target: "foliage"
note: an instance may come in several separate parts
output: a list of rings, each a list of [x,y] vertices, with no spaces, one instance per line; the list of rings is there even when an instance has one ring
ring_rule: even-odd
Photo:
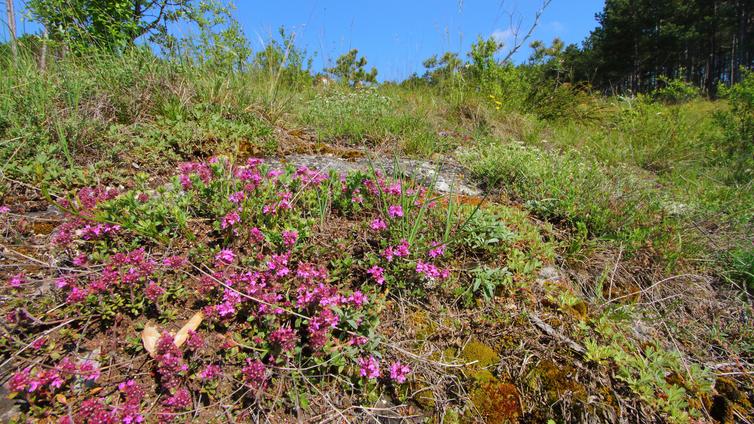
[[[226,5],[219,0],[202,0],[197,6],[186,12],[186,17],[198,27],[199,31],[198,35],[190,34],[178,41],[170,40],[167,49],[169,55],[178,57],[212,69],[216,72],[229,72],[235,69],[240,70],[244,68],[251,54],[249,43],[239,23],[233,16],[234,7],[232,3]]]
[[[637,350],[635,342],[627,337],[626,324],[617,310],[613,316],[609,312],[599,317],[595,325],[596,332],[606,339],[607,344],[600,344],[591,339],[587,344],[587,357],[593,361],[599,362],[609,359],[615,362],[618,368],[617,377],[627,383],[640,397],[667,414],[669,421],[676,423],[685,423],[701,414],[697,408],[689,406],[689,399],[697,399],[711,392],[713,379],[709,371],[694,363],[688,365],[677,350],[666,349],[657,344],[645,346]]]
[[[256,53],[253,64],[257,69],[277,80],[279,84],[284,84],[289,87],[300,88],[304,87],[312,83],[311,69],[313,58],[307,56],[307,52],[299,48],[295,45],[295,33],[286,33],[285,28],[281,27],[279,30],[280,41],[273,39],[266,44],[264,49]]]
[[[367,61],[365,57],[358,57],[358,49],[353,49],[348,52],[338,57],[334,66],[324,70],[343,83],[355,87],[372,83],[376,83],[377,69],[373,67],[368,72],[366,69]]]
[[[749,40],[754,29],[748,22],[754,11],[750,2],[735,0],[711,2],[701,0],[691,1],[666,0],[649,1],[611,0],[606,2],[602,11],[597,16],[599,25],[584,42],[583,54],[572,56],[574,68],[581,68],[582,78],[587,69],[596,69],[590,81],[604,90],[623,92],[648,92],[666,85],[664,78],[673,79],[681,78],[709,95],[715,95],[717,81],[728,83],[741,81],[739,66],[745,66],[753,45]]]
[[[472,270],[472,282],[469,295],[474,295],[481,293],[484,298],[488,300],[494,297],[499,288],[512,285],[512,274],[505,268],[491,268],[484,266]]]
[[[670,104],[687,102],[696,98],[699,97],[699,89],[681,79],[670,79],[664,76],[660,76],[659,81],[662,86],[660,86],[651,92],[650,95],[654,100]]]
[[[729,89],[722,88],[721,94],[729,100],[731,107],[730,111],[718,113],[716,117],[718,122],[724,130],[724,148],[734,166],[733,178],[738,181],[750,181],[754,175],[754,73],[746,72],[742,82],[734,85]]]
[[[91,44],[106,49],[120,50],[133,45],[139,37],[149,34],[153,41],[163,40],[167,35],[169,24],[183,18],[195,8],[196,4],[190,0],[171,1],[167,0],[150,1],[142,0],[116,0],[112,1],[92,0],[31,0],[27,5],[33,17],[45,27],[52,38],[77,51],[87,50]]]
[[[655,221],[660,207],[650,189],[638,190],[642,183],[626,173],[622,174],[618,169],[612,172],[586,163],[575,151],[562,155],[549,153],[541,150],[512,143],[491,143],[466,152],[464,159],[474,173],[490,187],[501,187],[514,196],[525,200],[527,206],[541,216],[551,220],[564,220],[575,226],[582,221],[594,236],[626,237],[638,246],[652,229],[663,225],[661,221]]]

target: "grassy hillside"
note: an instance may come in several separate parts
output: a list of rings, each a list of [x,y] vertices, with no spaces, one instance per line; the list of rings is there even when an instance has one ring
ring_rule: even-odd
[[[136,50],[117,56],[103,54],[55,60],[42,73],[31,55],[0,64],[0,203],[9,209],[2,215],[4,275],[9,285],[2,306],[6,330],[0,338],[3,380],[18,404],[19,417],[40,418],[67,416],[93,421],[97,414],[167,419],[348,420],[358,421],[397,416],[421,422],[581,422],[590,420],[632,422],[744,422],[752,419],[754,342],[750,290],[754,288],[754,186],[745,119],[754,119],[733,90],[728,99],[669,102],[674,96],[605,97],[589,90],[536,78],[536,70],[500,65],[481,73],[365,86],[316,81],[312,76],[253,68],[242,71],[158,59],[149,52]],[[409,157],[438,163],[460,163],[485,194],[479,197],[436,193],[405,175],[387,175],[381,169],[341,176],[318,170],[268,167],[249,158],[280,158],[303,153],[365,158]],[[174,331],[200,309],[204,319],[183,348],[163,334],[150,356],[140,335],[145,327]]]

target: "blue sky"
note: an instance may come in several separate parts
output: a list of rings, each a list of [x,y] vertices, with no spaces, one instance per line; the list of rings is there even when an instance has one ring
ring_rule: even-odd
[[[320,70],[352,47],[367,57],[369,65],[378,67],[380,81],[404,78],[414,72],[422,73],[422,61],[433,54],[448,51],[465,53],[478,35],[487,36],[494,35],[504,42],[511,43],[511,13],[515,25],[520,21],[523,33],[529,27],[535,12],[541,4],[539,0],[392,0],[373,1],[299,0],[275,1],[252,0],[236,0],[236,15],[252,45],[253,50],[259,50],[268,39],[277,33],[277,28],[282,25],[296,33],[297,43],[315,56],[314,69]],[[532,38],[549,41],[558,36],[567,43],[580,43],[596,25],[594,15],[602,9],[605,0],[552,0]],[[36,31],[36,26],[22,20],[23,1],[16,0],[19,31]],[[523,48],[514,58],[517,62],[525,61],[529,54],[529,48]],[[188,28],[176,27],[175,31],[188,31]],[[1,32],[3,38],[7,38],[7,29]]]

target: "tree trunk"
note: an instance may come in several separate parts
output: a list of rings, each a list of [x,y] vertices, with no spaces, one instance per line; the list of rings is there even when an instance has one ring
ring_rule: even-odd
[[[13,58],[16,62],[18,52],[17,51],[16,28],[16,24],[14,10],[13,0],[6,0],[6,6],[8,26],[10,34],[10,42]]]
[[[40,72],[45,72],[46,68],[47,54],[48,34],[46,26],[43,26],[43,37],[41,42],[41,46],[39,60],[39,68]]]

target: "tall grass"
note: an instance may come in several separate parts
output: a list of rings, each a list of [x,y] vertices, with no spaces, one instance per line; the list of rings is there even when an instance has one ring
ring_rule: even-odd
[[[614,239],[629,246],[653,245],[668,257],[697,254],[699,239],[712,239],[722,252],[735,251],[737,260],[750,257],[745,235],[751,231],[754,190],[751,182],[733,178],[724,136],[730,137],[713,116],[727,112],[727,103],[696,99],[670,106],[647,98],[604,98],[565,85],[553,94],[535,84],[530,73],[503,66],[478,82],[459,76],[434,84],[421,80],[357,89],[341,85],[317,86],[307,71],[286,68],[286,58],[294,47],[286,43],[278,66],[250,66],[242,70],[220,69],[206,63],[162,59],[145,49],[131,49],[118,55],[99,53],[50,59],[44,72],[39,70],[35,54],[22,48],[15,64],[7,57],[0,58],[0,152],[3,174],[19,180],[65,188],[111,180],[120,181],[141,170],[165,171],[181,161],[214,155],[274,154],[277,148],[274,127],[297,128],[313,134],[320,141],[368,149],[381,148],[405,155],[432,158],[457,155],[487,187],[506,191],[543,217],[576,228],[583,225],[593,237]],[[287,78],[285,71],[310,78]]]

